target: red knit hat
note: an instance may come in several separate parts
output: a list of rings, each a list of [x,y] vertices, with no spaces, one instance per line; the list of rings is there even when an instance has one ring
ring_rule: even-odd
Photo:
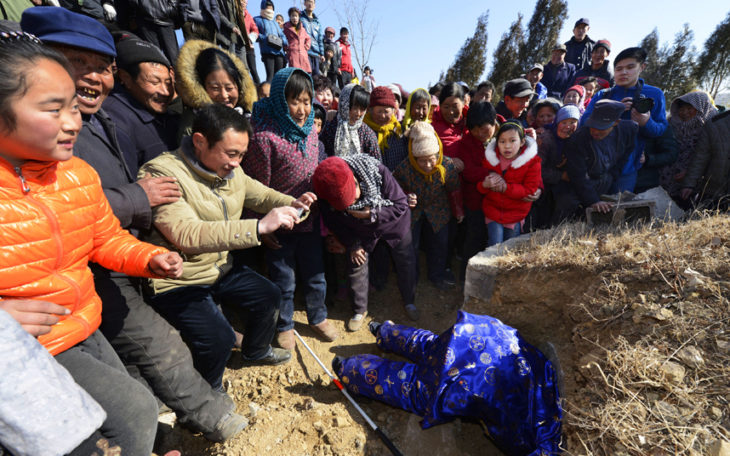
[[[342,211],[353,204],[356,200],[356,184],[354,175],[348,164],[342,159],[338,157],[329,157],[321,162],[316,168],[312,177],[312,183],[314,191],[320,199],[327,201],[334,209]]]
[[[578,92],[578,93],[582,98],[585,94],[585,87],[584,87],[581,85],[576,85],[569,87],[565,92],[566,95],[567,93],[567,92],[572,90]]]
[[[392,91],[389,87],[385,86],[379,86],[374,88],[370,95],[370,100],[369,107],[381,106],[385,106],[395,108],[397,107],[395,97]]]

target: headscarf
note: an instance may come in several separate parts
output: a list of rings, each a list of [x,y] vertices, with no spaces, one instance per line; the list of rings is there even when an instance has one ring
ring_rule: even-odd
[[[375,122],[370,115],[370,112],[367,112],[363,120],[368,126],[374,130],[377,135],[378,141],[378,145],[381,151],[388,149],[388,139],[394,134],[401,136],[401,126],[394,113],[386,125],[380,125]]]
[[[340,94],[337,118],[337,128],[335,138],[335,156],[343,157],[362,153],[358,131],[363,122],[363,118],[358,119],[354,125],[349,125],[350,96],[352,91],[356,86],[356,84],[350,83],[343,88]]]
[[[311,85],[311,78],[309,74],[300,69],[293,67],[286,67],[275,74],[270,87],[270,96],[255,103],[252,116],[255,130],[259,130],[264,127],[273,119],[281,131],[282,137],[291,143],[296,143],[298,150],[303,152],[306,147],[307,139],[313,127],[314,111],[311,111],[304,125],[300,127],[290,115],[285,93],[286,84],[293,73],[297,71],[307,76]]]
[[[719,111],[714,106],[710,97],[706,92],[699,91],[695,91],[683,95],[673,100],[670,109],[670,115],[669,122],[674,129],[676,138],[682,150],[693,149],[703,125]],[[696,116],[687,121],[682,121],[678,114],[679,108],[678,99],[693,106],[698,112]]]
[[[402,130],[407,131],[415,121],[411,117],[410,110],[411,112],[412,101],[414,94],[419,91],[423,91],[427,95],[427,99],[429,102],[429,107],[426,122],[431,123],[431,97],[426,89],[422,88],[418,88],[411,93],[408,99],[406,104],[405,113],[402,123]]]
[[[433,175],[438,174],[442,183],[445,183],[446,175],[446,171],[443,165],[443,145],[439,137],[431,125],[423,121],[416,121],[413,126],[406,135],[409,138],[408,143],[408,153],[409,161],[414,170],[423,175],[427,182],[431,183],[433,179]],[[424,172],[417,163],[416,158],[413,152],[413,145],[414,139],[418,139],[417,136],[421,136],[426,134],[431,134],[435,136],[438,143],[438,157],[436,165],[429,173]]]
[[[392,206],[393,202],[382,197],[382,188],[383,180],[378,168],[380,163],[377,159],[365,154],[358,154],[342,157],[350,167],[360,186],[361,197],[347,209],[352,210],[359,210],[368,207],[375,209],[385,206]]]

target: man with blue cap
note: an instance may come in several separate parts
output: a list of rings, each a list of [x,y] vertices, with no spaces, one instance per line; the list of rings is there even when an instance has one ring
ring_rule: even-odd
[[[126,164],[118,143],[115,125],[101,107],[114,85],[113,63],[117,53],[113,38],[104,26],[94,19],[57,7],[35,7],[25,11],[21,20],[22,29],[37,36],[46,44],[64,54],[74,69],[77,95],[83,126],[74,148],[74,154],[85,160],[99,173],[106,197],[122,226],[133,233],[151,228],[153,207],[178,200],[180,193],[174,178],[147,178],[136,181]],[[134,377],[148,385],[157,397],[177,413],[178,422],[214,441],[225,441],[240,432],[247,424],[246,418],[235,413],[235,404],[226,394],[214,391],[193,366],[191,354],[177,332],[165,320],[143,301],[136,284],[127,276],[117,274],[91,263],[96,289],[103,302],[101,330]]]
[[[601,200],[600,195],[618,192],[617,183],[623,167],[634,149],[639,127],[634,121],[620,119],[626,107],[623,103],[611,100],[601,100],[579,130],[569,138],[565,146],[566,163],[565,167],[572,191],[559,196],[556,206],[557,210],[565,214],[574,214],[580,205],[584,208],[590,207],[599,212],[606,213],[612,209],[612,204]]]

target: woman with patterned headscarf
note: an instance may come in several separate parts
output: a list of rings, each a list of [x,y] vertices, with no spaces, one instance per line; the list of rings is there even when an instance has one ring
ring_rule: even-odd
[[[369,104],[370,94],[363,88],[355,84],[347,84],[340,93],[337,117],[328,123],[324,128],[321,134],[321,139],[325,146],[326,155],[330,157],[335,156],[341,157],[362,153],[372,156],[380,161],[381,157],[377,137],[374,131],[362,122]]]

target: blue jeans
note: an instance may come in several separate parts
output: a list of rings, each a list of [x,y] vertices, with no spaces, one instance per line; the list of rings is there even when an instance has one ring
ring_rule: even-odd
[[[520,235],[520,223],[517,223],[513,229],[507,228],[496,222],[492,221],[487,224],[488,239],[487,246],[490,247],[498,244]]]
[[[218,303],[238,313],[245,325],[241,352],[246,359],[258,359],[267,356],[271,349],[281,294],[278,287],[270,281],[244,265],[234,265],[233,269],[212,285],[200,286],[185,286],[152,296],[149,300],[152,306],[176,328],[190,348],[195,367],[214,389],[220,389],[224,370],[235,342],[234,330],[219,308]]]
[[[99,430],[101,435],[109,440],[110,446],[119,445],[126,454],[143,455],[151,454],[157,429],[158,407],[155,399],[145,386],[131,377],[109,343],[98,330],[85,340],[67,350],[56,355],[55,359],[68,370],[75,382],[93,397],[107,413],[107,417]],[[97,434],[85,443],[93,448]],[[71,454],[84,454],[81,452],[74,452]]]
[[[327,287],[325,277],[322,253],[322,239],[320,233],[313,232],[309,233],[299,233],[277,234],[280,249],[267,249],[266,258],[270,279],[281,289],[281,297],[277,327],[278,332],[286,331],[294,328],[293,316],[294,308],[294,297],[297,275],[303,288],[308,322],[313,325],[319,324],[327,318],[327,310],[325,302],[326,291]]]
[[[311,69],[311,73],[312,77],[317,76],[321,74],[319,66],[320,62],[320,60],[319,56],[311,56],[310,54],[309,58]]]
[[[414,254],[417,261],[419,254],[419,247],[422,234],[424,239],[427,261],[428,277],[431,282],[438,282],[444,279],[447,261],[449,234],[449,229],[448,225],[444,225],[438,232],[434,232],[431,224],[424,214],[413,224],[412,231],[412,241],[414,249]],[[418,260],[415,264],[418,265]]]

